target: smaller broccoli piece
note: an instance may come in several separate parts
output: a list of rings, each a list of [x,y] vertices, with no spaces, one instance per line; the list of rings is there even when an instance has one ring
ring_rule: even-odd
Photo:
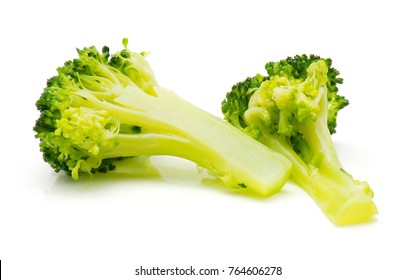
[[[271,149],[283,155],[292,162],[291,178],[311,196],[329,219],[335,224],[341,225],[369,221],[378,212],[373,200],[373,192],[368,183],[356,180],[343,169],[332,141],[331,134],[336,132],[338,112],[349,104],[348,100],[344,97],[339,95],[337,85],[342,83],[343,79],[338,76],[339,72],[333,68],[331,59],[324,59],[314,55],[299,55],[275,62],[270,62],[265,65],[268,76],[256,75],[234,85],[222,103],[222,110],[225,120]]]
[[[278,191],[289,177],[291,163],[282,156],[274,152],[247,136],[226,122],[200,109],[180,98],[172,92],[159,86],[146,59],[146,53],[134,53],[127,48],[128,40],[123,39],[124,49],[111,55],[108,47],[104,47],[100,53],[94,46],[77,50],[78,56],[57,69],[58,74],[47,81],[47,86],[36,104],[40,115],[34,127],[44,159],[56,172],[64,171],[75,179],[82,175],[114,170],[120,159],[137,156],[169,155],[187,159],[205,168],[222,180],[225,185],[247,189],[258,194],[266,196]]]

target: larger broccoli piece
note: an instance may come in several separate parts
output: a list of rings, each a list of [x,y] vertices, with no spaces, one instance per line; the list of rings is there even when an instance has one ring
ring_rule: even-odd
[[[226,122],[188,103],[170,91],[159,86],[146,59],[146,53],[134,53],[127,48],[128,41],[123,39],[124,49],[111,55],[108,47],[104,47],[100,53],[94,46],[78,50],[78,57],[67,62],[57,69],[58,74],[48,80],[46,88],[36,104],[41,114],[34,127],[44,159],[57,172],[62,170],[76,179],[82,174],[92,174],[96,172],[105,172],[115,168],[119,159],[135,156],[170,155],[188,159],[205,168],[220,178],[225,185],[247,189],[265,196],[278,191],[288,178],[291,164],[288,160],[245,135]]]
[[[334,223],[340,225],[368,221],[377,213],[377,208],[372,200],[373,192],[367,183],[356,180],[343,169],[332,141],[331,134],[335,132],[337,112],[349,104],[344,97],[339,95],[337,85],[344,81],[338,77],[339,72],[332,67],[332,61],[315,56],[300,55],[276,62],[268,62],[265,67],[269,76],[264,76],[259,74],[234,85],[222,104],[222,110],[227,121],[244,132],[273,150],[278,152],[288,158],[293,164],[291,178],[311,196],[330,220]]]

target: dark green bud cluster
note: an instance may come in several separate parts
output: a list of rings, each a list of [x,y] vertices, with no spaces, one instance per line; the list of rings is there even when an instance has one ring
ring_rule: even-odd
[[[243,115],[248,108],[248,104],[251,96],[258,89],[262,82],[271,79],[269,77],[278,76],[297,79],[303,81],[307,76],[307,69],[312,63],[322,59],[321,57],[313,54],[309,56],[305,54],[287,58],[276,62],[268,62],[265,66],[268,76],[263,76],[259,74],[253,77],[249,77],[243,81],[236,84],[232,87],[231,91],[227,93],[226,98],[222,103],[222,111],[226,120],[230,122],[234,125],[242,128],[246,127]],[[328,113],[328,127],[331,134],[335,133],[337,124],[337,117],[338,111],[346,107],[349,103],[345,97],[338,95],[338,85],[343,83],[343,79],[339,77],[339,71],[332,67],[332,60],[329,58],[324,59],[328,69],[327,75],[328,79],[327,83]]]
[[[233,86],[231,91],[226,94],[226,99],[222,103],[222,112],[224,115],[226,120],[233,124],[235,126],[242,128],[247,128],[243,115],[248,108],[249,101],[253,93],[258,89],[262,82],[269,78],[258,74],[256,76],[247,78],[243,81],[238,83]]]

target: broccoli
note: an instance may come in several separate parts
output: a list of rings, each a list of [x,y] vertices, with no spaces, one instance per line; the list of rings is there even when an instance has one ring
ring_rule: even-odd
[[[192,161],[208,170],[223,181],[224,185],[247,189],[247,193],[254,193],[267,196],[279,190],[289,177],[291,163],[281,155],[270,150],[221,119],[210,114],[185,101],[167,89],[158,86],[152,70],[146,59],[147,53],[134,53],[127,48],[128,40],[123,38],[124,49],[111,55],[108,47],[103,47],[101,52],[94,46],[81,49],[77,49],[78,57],[68,61],[61,67],[57,68],[57,75],[49,79],[46,87],[35,105],[41,113],[34,126],[35,135],[40,141],[40,148],[44,159],[56,172],[64,171],[74,179],[78,179],[82,174],[91,174],[113,170],[120,159],[138,156],[166,155],[179,157]]]
[[[291,179],[306,191],[315,201],[325,214],[334,224],[341,225],[369,221],[378,212],[373,200],[373,192],[367,182],[356,180],[342,168],[330,134],[336,133],[336,122],[338,111],[347,106],[350,102],[344,97],[339,95],[337,85],[343,82],[337,70],[333,68],[331,59],[324,59],[314,55],[299,55],[276,62],[270,62],[265,65],[268,76],[258,74],[234,85],[222,103],[222,110],[225,120],[271,149],[283,155],[292,162]]]

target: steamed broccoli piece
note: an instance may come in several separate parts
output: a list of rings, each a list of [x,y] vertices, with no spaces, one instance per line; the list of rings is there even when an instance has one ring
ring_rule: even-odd
[[[293,163],[291,178],[311,196],[329,219],[335,224],[340,225],[369,221],[377,212],[377,208],[372,200],[373,192],[367,183],[356,180],[343,169],[332,141],[331,134],[335,132],[337,115],[338,111],[348,105],[347,99],[339,95],[337,85],[344,81],[338,77],[339,72],[331,66],[333,62],[329,59],[324,59],[314,55],[309,56],[303,55],[288,58],[277,62],[268,62],[265,67],[269,76],[258,74],[234,85],[221,105],[225,120],[273,150],[283,155]]]
[[[127,48],[128,41],[123,39],[124,49],[111,55],[108,47],[104,47],[100,53],[94,46],[77,50],[78,57],[67,62],[57,69],[58,74],[47,81],[47,86],[36,104],[41,114],[34,127],[44,159],[56,172],[64,171],[76,180],[82,174],[92,174],[98,172],[105,172],[115,169],[120,159],[137,156],[170,155],[190,160],[205,168],[222,180],[225,185],[234,187],[245,188],[262,195],[269,195],[279,190],[288,178],[291,164],[288,160],[245,135],[226,122],[192,105],[165,88],[159,87],[152,70],[146,59],[146,53],[134,53]]]

